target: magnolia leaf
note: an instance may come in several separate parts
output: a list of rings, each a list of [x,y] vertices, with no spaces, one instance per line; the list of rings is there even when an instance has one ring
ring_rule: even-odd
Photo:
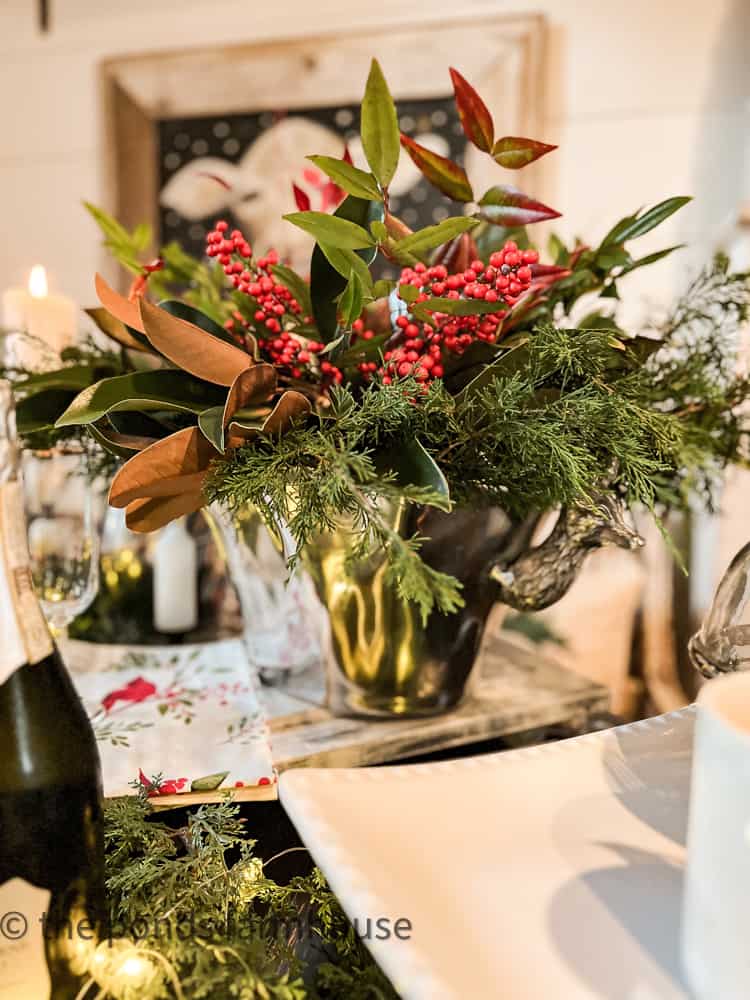
[[[604,238],[601,245],[603,247],[611,243],[623,243],[628,240],[644,235],[692,200],[689,196],[679,196],[667,199],[648,209],[625,218],[615,225]]]
[[[382,188],[386,188],[395,175],[399,158],[399,132],[396,108],[378,61],[373,58],[361,107],[361,136],[363,149],[372,172]]]
[[[129,328],[112,314],[109,310],[103,307],[95,307],[83,310],[93,321],[98,329],[121,346],[131,350],[153,353],[150,345],[144,336],[134,329]]]
[[[126,507],[126,525],[129,530],[138,533],[146,533],[160,529],[172,521],[201,509],[207,502],[200,490],[195,490],[179,495],[164,497],[152,497],[139,499],[132,502]]]
[[[373,284],[372,278],[369,268],[363,259],[353,251],[328,246],[320,243],[320,248],[333,268],[348,281],[352,273],[356,274],[364,291],[369,294],[372,290]]]
[[[500,166],[510,169],[520,169],[556,149],[557,145],[548,144],[528,138],[507,136],[497,140],[492,149],[492,157]]]
[[[399,241],[396,245],[397,250],[419,255],[423,252],[445,243],[457,236],[479,225],[479,220],[471,217],[461,216],[446,219],[438,224],[426,227]]]
[[[76,396],[75,391],[68,390],[61,388],[50,388],[16,401],[16,426],[19,435],[23,435],[54,428],[58,418]]]
[[[202,433],[206,438],[219,452],[224,453],[225,447],[225,439],[224,406],[214,406],[201,412],[198,417],[198,427]]]
[[[336,302],[346,285],[348,274],[344,276],[330,263],[320,245],[316,245],[312,255],[310,273],[310,291],[314,318],[321,340],[327,342],[337,337],[337,306]],[[375,202],[348,196],[335,211],[334,218],[348,219],[361,226],[370,226],[384,218],[384,208],[382,202]],[[371,264],[377,253],[377,246],[373,245],[364,250],[360,250],[357,254],[366,264]]]
[[[30,375],[14,384],[14,392],[17,396],[27,398],[37,393],[51,389],[62,389],[77,393],[98,380],[115,374],[114,369],[107,365],[78,364],[51,371],[38,372]]]
[[[434,459],[417,439],[413,439],[401,441],[386,452],[382,451],[375,454],[373,458],[377,470],[381,473],[393,473],[398,485],[428,488],[438,495],[431,505],[450,512],[452,506],[448,484],[440,468]]]
[[[559,217],[561,213],[533,199],[512,186],[494,186],[487,191],[479,202],[479,218],[494,224],[509,227],[522,226]]]
[[[302,277],[289,267],[282,265],[273,265],[271,269],[277,281],[288,289],[302,308],[304,314],[309,317],[312,313],[312,308],[309,287]]]
[[[313,155],[307,157],[329,176],[336,184],[349,194],[370,200],[383,200],[375,177],[370,173],[359,169],[343,160],[321,155]]]
[[[491,114],[481,98],[476,91],[456,69],[450,67],[450,73],[453,84],[456,104],[463,130],[469,140],[482,151],[488,152],[492,150],[494,138],[494,126]]]
[[[340,217],[322,212],[312,211],[286,214],[283,218],[312,235],[317,242],[341,248],[356,250],[374,246],[376,241],[368,231],[356,223]]]
[[[473,200],[473,192],[466,173],[463,168],[451,160],[431,151],[402,133],[401,138],[401,143],[415,164],[428,181],[453,200],[464,202],[469,202]]]
[[[164,369],[150,372],[136,372],[102,380],[88,387],[78,394],[56,421],[55,426],[61,427],[91,424],[113,411],[154,411],[167,410],[196,414],[210,406],[223,402],[224,395],[213,386],[198,381],[185,372]]]
[[[304,418],[313,410],[311,404],[306,396],[294,390],[288,390],[283,394],[274,408],[263,424],[262,430],[264,434],[273,435],[279,435],[288,430],[294,421]]]
[[[212,460],[217,456],[217,452],[197,427],[190,427],[177,432],[155,443],[132,457],[116,474],[110,487],[109,504],[115,507],[126,507],[135,499],[159,497],[172,497],[200,490],[206,472]]]
[[[239,348],[215,337],[191,323],[181,319],[141,299],[140,310],[144,331],[154,347],[180,369],[206,381],[225,386],[230,386],[239,373],[252,365],[254,361],[250,356]]]
[[[139,309],[138,301],[131,301],[114,290],[98,272],[95,276],[95,289],[100,302],[109,313],[123,324],[142,334],[145,333]]]
[[[88,426],[88,430],[92,437],[108,452],[118,457],[129,459],[136,452],[140,451],[154,443],[158,439],[147,437],[121,434],[110,427],[105,426],[103,421],[102,424],[92,424]]]
[[[228,331],[209,316],[197,308],[179,300],[163,300],[158,303],[159,308],[178,318],[188,322],[222,340],[234,345],[235,341]]]

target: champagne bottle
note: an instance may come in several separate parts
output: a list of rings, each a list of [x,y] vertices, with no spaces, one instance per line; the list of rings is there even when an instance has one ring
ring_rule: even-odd
[[[47,626],[32,585],[21,484],[18,477],[19,456],[11,391],[8,382],[0,382],[0,1000],[73,1000],[88,979],[87,970],[103,917],[103,847],[100,767],[93,731]]]

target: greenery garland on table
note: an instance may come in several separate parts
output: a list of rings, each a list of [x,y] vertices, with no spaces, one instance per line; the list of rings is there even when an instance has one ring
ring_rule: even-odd
[[[114,477],[110,498],[135,530],[151,530],[216,498],[233,509],[252,502],[272,525],[283,516],[299,546],[344,520],[353,525],[350,563],[380,550],[401,598],[417,603],[425,620],[432,611],[453,612],[463,603],[458,581],[426,565],[420,557],[420,536],[402,537],[384,514],[384,501],[402,501],[444,509],[501,507],[518,523],[559,506],[595,506],[605,495],[660,512],[688,508],[694,492],[710,503],[711,483],[727,464],[748,459],[741,405],[750,394],[748,378],[734,371],[735,333],[750,309],[750,282],[719,258],[693,282],[668,317],[635,336],[619,327],[616,310],[621,282],[637,268],[653,265],[679,247],[634,257],[632,242],[652,231],[690,199],[676,196],[618,221],[595,246],[549,238],[546,264],[529,242],[526,227],[560,214],[507,184],[476,195],[463,168],[399,134],[395,108],[378,63],[373,61],[362,106],[361,131],[369,172],[329,157],[309,157],[344,199],[332,215],[311,210],[307,196],[295,189],[299,211],[285,218],[315,238],[309,282],[269,253],[256,255],[242,233],[221,220],[207,236],[206,257],[198,261],[171,243],[151,262],[144,261],[152,233],[143,225],[131,232],[91,205],[111,253],[135,276],[127,298],[97,279],[101,307],[88,312],[120,352],[67,351],[62,369],[40,374],[16,372],[19,428],[31,444],[90,435],[125,465]],[[518,170],[555,148],[532,139],[495,136],[494,122],[480,96],[456,70],[451,71],[457,107],[468,140],[503,168]],[[413,233],[390,212],[389,189],[401,148],[461,213]],[[369,268],[379,254],[402,267],[398,281],[374,280]]]
[[[183,826],[175,829],[157,819],[145,797],[112,799],[105,803],[105,870],[112,931],[99,944],[79,942],[81,971],[86,970],[88,984],[79,995],[81,1000],[161,1000],[201,1000],[398,1000],[398,996],[369,953],[318,870],[281,885],[271,879],[274,858],[263,862],[257,857],[237,805],[231,802],[201,806],[189,813]]]

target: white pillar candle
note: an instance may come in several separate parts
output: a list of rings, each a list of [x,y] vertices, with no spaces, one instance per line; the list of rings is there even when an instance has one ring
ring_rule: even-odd
[[[58,353],[75,342],[77,330],[77,306],[74,300],[64,295],[49,295],[45,269],[38,264],[31,271],[28,289],[18,288],[7,289],[2,295],[2,326],[11,331],[22,332],[45,343],[51,350]]]
[[[682,935],[682,961],[696,1000],[746,1000],[750,995],[750,951],[746,934],[750,921],[750,673],[737,673],[708,682],[699,695],[694,749]]]
[[[198,604],[197,581],[198,562],[196,542],[188,532],[184,518],[165,526],[160,532],[154,550],[154,623],[156,630],[165,633],[183,633],[194,629],[198,622]]]

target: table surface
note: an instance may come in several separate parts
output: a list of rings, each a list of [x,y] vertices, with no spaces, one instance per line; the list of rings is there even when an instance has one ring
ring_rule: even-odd
[[[577,732],[583,731],[590,715],[607,710],[609,697],[606,687],[565,669],[541,655],[534,645],[516,634],[496,630],[486,636],[470,690],[456,709],[438,716],[417,719],[373,720],[336,717],[322,707],[323,687],[319,672],[293,677],[286,686],[263,687],[262,698],[269,717],[274,765],[279,772],[298,767],[355,767],[397,761],[502,738],[507,739],[527,734],[531,740],[551,727],[566,726]]]

